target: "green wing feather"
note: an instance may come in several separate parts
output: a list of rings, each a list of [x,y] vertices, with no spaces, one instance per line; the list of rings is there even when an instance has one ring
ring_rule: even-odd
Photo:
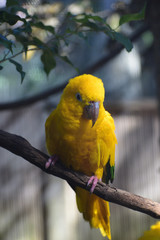
[[[111,184],[112,183],[114,179],[114,176],[115,166],[111,166],[110,163],[110,156],[109,159],[104,169],[103,179],[108,185],[110,180]]]

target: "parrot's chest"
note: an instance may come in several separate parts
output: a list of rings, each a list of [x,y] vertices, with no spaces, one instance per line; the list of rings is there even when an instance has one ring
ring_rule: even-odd
[[[99,162],[100,156],[98,145],[97,138],[95,134],[81,134],[81,136],[78,132],[77,134],[64,134],[59,141],[59,147],[57,148],[61,149],[58,154],[63,164],[70,168],[74,169],[74,170],[82,172],[86,174],[91,175],[96,171],[99,166]]]

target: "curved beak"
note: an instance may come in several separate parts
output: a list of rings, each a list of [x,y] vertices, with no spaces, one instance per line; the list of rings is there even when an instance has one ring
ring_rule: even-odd
[[[86,105],[83,110],[83,117],[87,119],[92,120],[92,127],[93,127],[98,117],[99,113],[99,102],[96,102],[93,101],[89,102],[89,105]]]

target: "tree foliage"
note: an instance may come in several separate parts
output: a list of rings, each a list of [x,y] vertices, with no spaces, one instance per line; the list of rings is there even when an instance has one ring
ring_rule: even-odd
[[[16,69],[20,74],[21,78],[21,82],[23,82],[25,76],[25,72],[23,70],[22,65],[13,59],[16,56],[23,53],[27,54],[28,51],[36,50],[41,52],[41,61],[43,65],[44,70],[47,75],[56,67],[57,57],[66,62],[72,66],[75,67],[67,55],[64,55],[62,50],[64,46],[70,45],[70,37],[74,36],[79,37],[85,39],[89,32],[102,32],[107,35],[111,39],[121,43],[125,47],[128,52],[132,50],[133,46],[131,42],[128,37],[121,33],[111,28],[110,24],[107,24],[106,19],[99,16],[100,15],[88,14],[84,13],[82,14],[74,15],[69,12],[65,12],[65,30],[61,31],[57,29],[50,25],[45,25],[38,16],[29,14],[27,8],[20,5],[20,1],[16,0],[7,0],[6,7],[0,9],[0,46],[3,46],[4,50],[3,56],[0,60],[0,70],[3,70],[2,62],[7,61],[15,65]],[[140,13],[127,15],[121,17],[119,24],[120,25],[130,21],[137,20],[141,20],[144,18],[144,14],[145,8]],[[41,38],[35,34],[36,30],[44,31],[47,37]],[[15,48],[20,45],[22,49],[18,52],[16,52],[17,48]],[[24,17],[22,17],[20,13],[23,13]]]

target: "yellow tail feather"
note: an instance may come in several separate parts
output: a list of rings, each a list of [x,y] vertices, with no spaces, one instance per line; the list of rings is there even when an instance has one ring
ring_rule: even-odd
[[[77,187],[76,190],[76,195],[77,205],[80,212],[83,213],[83,216],[86,221],[89,221],[91,227],[98,228],[100,229],[102,235],[108,237],[108,239],[111,239],[110,224],[110,216],[109,203],[93,194],[91,194],[87,191],[83,189]]]

